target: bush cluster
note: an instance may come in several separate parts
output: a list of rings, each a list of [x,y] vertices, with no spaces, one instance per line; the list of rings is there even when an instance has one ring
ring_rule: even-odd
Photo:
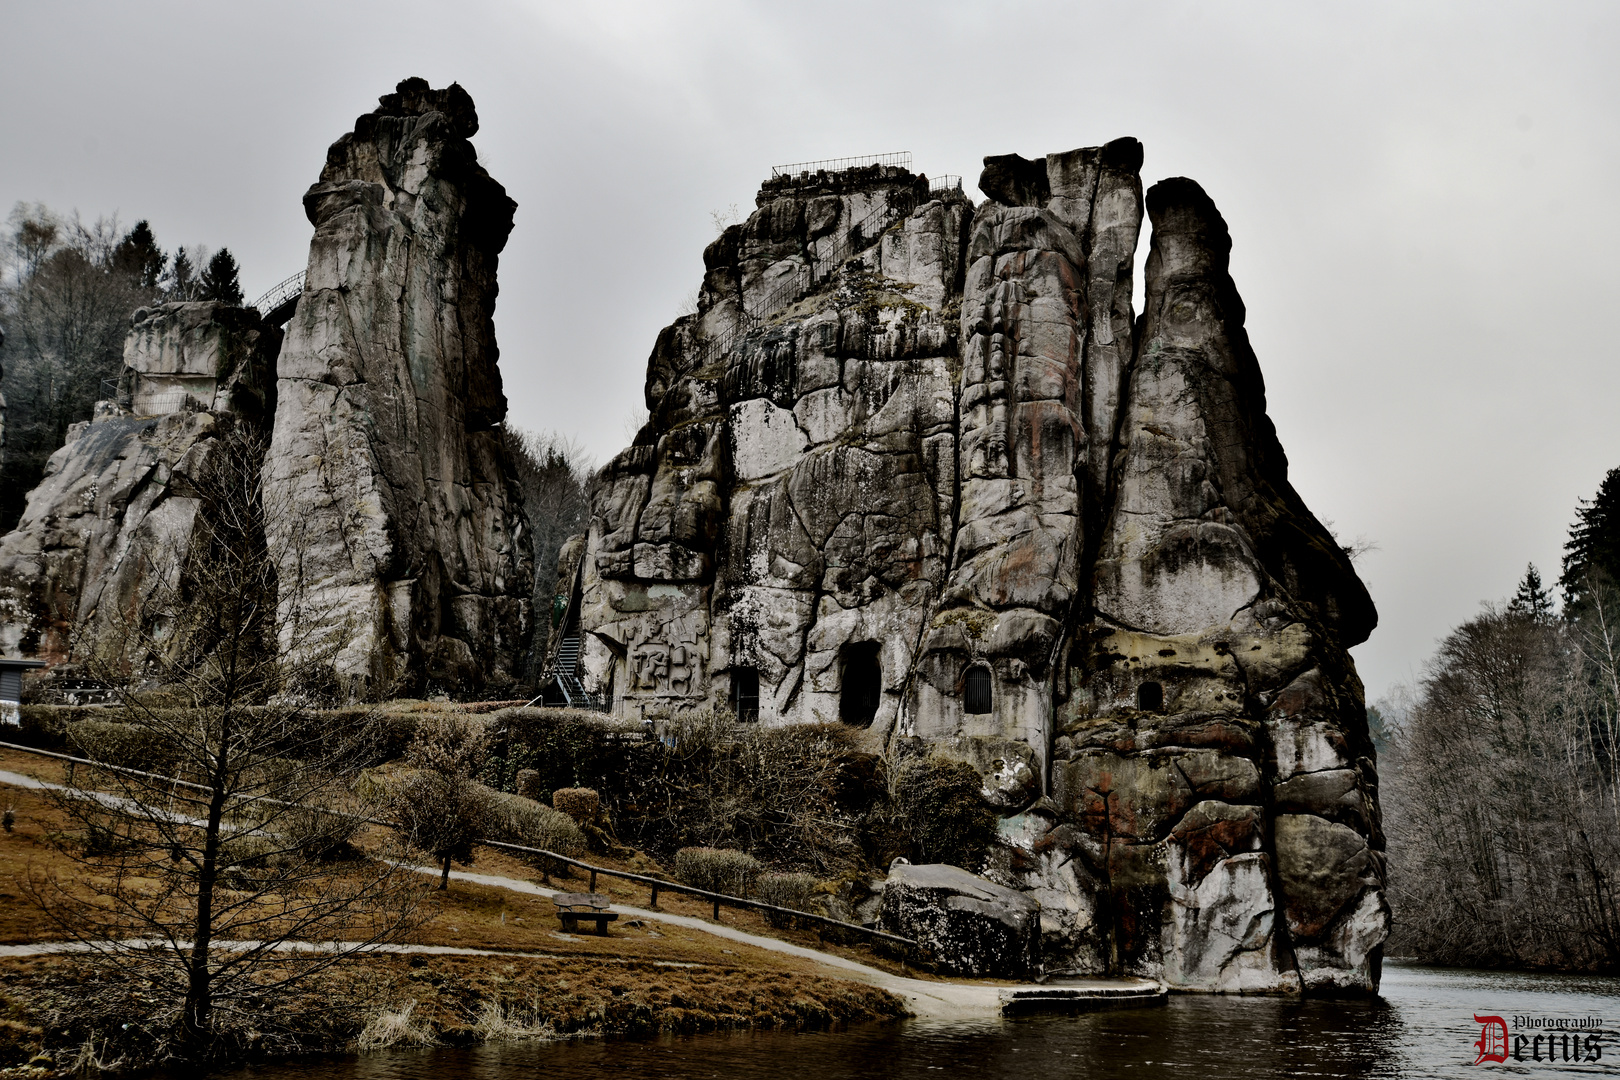
[[[687,847],[676,852],[675,875],[681,881],[696,888],[741,897],[750,897],[761,869],[759,862],[752,856],[739,850],[701,847]]]
[[[488,815],[484,827],[484,836],[489,839],[543,849],[575,858],[586,848],[584,833],[570,816],[536,801],[513,794],[490,791]]]
[[[758,880],[758,897],[761,901],[779,907],[808,912],[811,898],[818,884],[814,875],[799,872],[763,873]],[[781,928],[787,926],[793,918],[777,912],[767,911],[764,915],[767,923],[774,927]]]
[[[556,789],[552,795],[552,804],[555,809],[565,814],[576,822],[583,824],[595,820],[600,806],[600,795],[595,789],[580,787]]]
[[[66,731],[68,745],[80,754],[98,762],[121,767],[164,773],[174,765],[173,750],[156,731],[138,724],[97,720],[77,720],[68,724]]]
[[[857,749],[854,732],[840,724],[774,727],[737,723],[726,713],[688,713],[661,723],[655,737],[642,726],[581,710],[522,708],[500,711],[489,719],[490,758],[481,776],[485,783],[574,811],[563,791],[585,787],[595,791],[618,839],[667,859],[686,846],[746,850],[775,866],[829,876],[860,867],[882,867],[902,855],[919,862],[945,861],[977,871],[995,834],[996,814],[982,803],[978,773],[966,763],[904,757],[897,766]]]

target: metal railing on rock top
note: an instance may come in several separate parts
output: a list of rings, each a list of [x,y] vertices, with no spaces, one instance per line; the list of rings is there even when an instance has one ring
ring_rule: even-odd
[[[963,190],[962,177],[954,174],[944,174],[930,178],[929,189],[931,193],[952,190]]]
[[[829,159],[772,166],[771,178],[809,176],[821,172],[837,172],[876,165],[904,168],[910,172],[912,165],[912,153],[908,151],[881,154]]]

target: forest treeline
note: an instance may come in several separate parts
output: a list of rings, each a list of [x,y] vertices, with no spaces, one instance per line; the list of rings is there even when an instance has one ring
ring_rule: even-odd
[[[1445,637],[1418,684],[1369,712],[1382,747],[1382,792],[1395,922],[1389,952],[1442,964],[1620,972],[1620,736],[1620,469],[1610,470],[1595,498],[1578,505],[1558,581],[1562,610],[1532,564],[1511,600],[1489,606]]]
[[[170,300],[218,300],[239,305],[243,299],[236,260],[227,247],[212,253],[200,246],[163,252],[145,219],[124,232],[115,217],[85,223],[77,214],[62,216],[39,204],[19,204],[9,217],[0,250],[0,323],[5,335],[0,351],[0,392],[5,395],[5,445],[0,454],[0,534],[14,528],[23,511],[27,494],[41,480],[49,455],[64,444],[69,425],[90,418],[104,379],[117,379],[122,371],[123,344],[133,312],[143,305]]]

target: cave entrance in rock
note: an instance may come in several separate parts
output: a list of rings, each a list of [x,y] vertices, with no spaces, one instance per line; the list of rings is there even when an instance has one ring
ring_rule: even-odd
[[[875,642],[856,642],[845,645],[841,652],[841,681],[840,718],[844,723],[857,727],[869,727],[875,718],[881,695],[881,667],[879,659],[879,645]]]
[[[1149,681],[1139,685],[1137,693],[1138,707],[1143,712],[1161,713],[1163,709],[1164,698],[1162,685],[1157,682]]]
[[[738,667],[732,669],[730,687],[730,707],[739,722],[756,722],[759,718],[759,677],[757,669],[750,667]]]

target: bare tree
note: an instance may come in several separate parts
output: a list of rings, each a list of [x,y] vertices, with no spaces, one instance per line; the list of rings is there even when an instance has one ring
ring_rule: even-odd
[[[67,881],[37,875],[29,882],[32,895],[68,935],[83,943],[112,979],[144,982],[159,1000],[180,1006],[167,1020],[185,1058],[206,1058],[220,1031],[252,1022],[300,981],[407,931],[421,886],[391,858],[365,858],[349,843],[360,807],[350,793],[353,777],[376,760],[377,740],[368,721],[336,726],[299,692],[300,664],[321,662],[304,649],[295,663],[278,647],[276,610],[302,583],[279,579],[264,537],[265,506],[259,480],[264,444],[239,429],[216,444],[195,473],[172,480],[196,506],[189,547],[170,564],[151,567],[154,590],[125,613],[120,634],[100,640],[90,665],[98,676],[123,688],[117,724],[81,725],[73,734],[84,752],[109,768],[78,771],[56,804],[83,831],[63,849],[81,868]],[[142,771],[126,768],[131,735],[149,749]]]
[[[1614,656],[1603,614],[1614,610],[1600,589],[1588,593],[1589,614],[1576,623],[1560,622],[1523,604],[1485,611],[1447,636],[1402,721],[1385,767],[1385,804],[1398,943],[1429,959],[1451,963],[1620,969],[1620,920],[1615,907],[1613,869],[1620,861],[1613,768]]]
[[[532,607],[537,619],[549,620],[554,608],[559,549],[569,537],[586,530],[589,516],[588,483],[591,470],[589,460],[575,441],[553,434],[542,434],[511,427],[504,429],[507,446],[517,474],[525,513],[530,526],[535,565]],[[548,637],[545,632],[535,633],[535,650],[544,649]]]
[[[75,215],[64,219],[41,205],[18,205],[10,217],[8,232],[0,246],[0,319],[6,326],[4,353],[8,448],[0,475],[0,533],[14,526],[23,511],[25,494],[39,482],[49,455],[63,444],[69,424],[89,419],[103,379],[117,378],[122,370],[122,347],[131,312],[157,295],[146,279],[145,267],[129,263],[131,233],[120,239],[117,218],[102,218],[88,225]]]

